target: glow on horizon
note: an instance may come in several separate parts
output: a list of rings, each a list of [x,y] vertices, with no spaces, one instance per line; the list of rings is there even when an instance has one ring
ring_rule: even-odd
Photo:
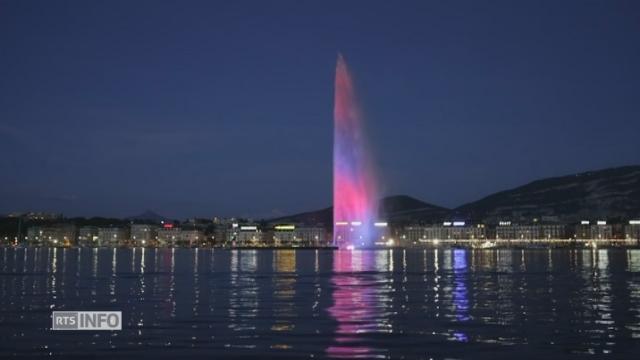
[[[377,186],[363,129],[361,112],[358,106],[353,83],[343,56],[338,55],[336,70],[335,87],[334,119],[333,190],[334,196],[333,203],[334,207],[333,214],[334,220],[349,222],[354,226],[356,222],[366,226],[359,226],[357,237],[371,242],[370,229],[373,219],[377,219]],[[344,241],[347,239],[337,237],[334,230],[334,243],[340,246],[340,240]],[[354,245],[345,243],[344,245]]]

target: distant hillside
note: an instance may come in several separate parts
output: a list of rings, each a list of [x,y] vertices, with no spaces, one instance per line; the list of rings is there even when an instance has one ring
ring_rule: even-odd
[[[397,224],[418,223],[438,223],[446,219],[466,219],[478,222],[496,222],[502,219],[527,222],[537,217],[541,221],[552,221],[574,222],[584,219],[600,218],[614,220],[619,219],[640,218],[640,166],[627,166],[558,177],[537,180],[523,186],[493,194],[477,201],[466,204],[452,210],[427,203],[405,195],[392,196],[384,198],[381,203],[381,218]],[[330,227],[332,223],[332,207],[274,219],[270,222],[293,222],[309,224],[322,224]]]
[[[398,223],[429,223],[440,222],[449,216],[450,210],[446,208],[421,201],[405,195],[389,196],[383,199],[380,209],[381,213],[381,217],[391,222]]]
[[[560,221],[578,221],[583,218],[590,219],[598,217],[611,219],[637,217],[640,213],[640,166],[627,166],[545,179],[535,181],[520,187],[496,193],[474,202],[466,204],[455,209],[455,213],[468,216],[475,220],[495,221],[508,218],[512,220],[537,218],[556,219]]]
[[[275,218],[267,220],[270,223],[300,223],[310,225],[322,225],[328,227],[332,226],[333,208],[331,207],[323,209],[301,213],[291,215],[282,217]]]
[[[381,219],[396,222],[410,222],[441,221],[451,210],[427,203],[405,195],[398,195],[383,198],[380,205]],[[328,227],[332,226],[333,208],[329,207],[319,210],[301,213],[269,220],[270,223],[279,222],[291,222],[308,224],[312,225],[317,224],[321,224]]]

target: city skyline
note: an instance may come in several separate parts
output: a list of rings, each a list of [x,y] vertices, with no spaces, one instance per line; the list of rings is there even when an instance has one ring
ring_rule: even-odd
[[[636,359],[640,343],[640,97],[640,1],[626,0],[457,0],[325,0],[108,0],[0,0],[0,267],[0,358],[70,358],[149,359],[201,358],[224,359],[398,359],[595,358]]]
[[[410,7],[368,2],[367,12],[360,3],[296,4],[290,1],[244,8],[241,4],[203,4],[197,9],[179,8],[177,3],[125,2],[27,6],[18,2],[5,2],[1,18],[0,44],[8,52],[0,61],[4,80],[0,86],[0,151],[10,155],[2,158],[0,213],[34,210],[55,211],[70,215],[132,216],[150,208],[166,217],[221,216],[273,217],[331,205],[333,75],[335,55],[341,50],[349,60],[362,96],[378,169],[383,179],[382,195],[405,194],[448,208],[536,179],[622,165],[640,164],[640,145],[634,138],[640,129],[638,93],[632,90],[639,79],[640,48],[630,37],[637,29],[638,4],[622,2],[609,5],[579,2],[555,4],[414,4]]]

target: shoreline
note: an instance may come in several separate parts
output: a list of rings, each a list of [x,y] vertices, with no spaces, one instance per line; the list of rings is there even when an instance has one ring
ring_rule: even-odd
[[[195,247],[150,247],[122,246],[110,247],[106,246],[100,247],[72,246],[10,246],[2,245],[0,248],[5,249],[135,249],[164,250],[184,249],[199,250],[278,250],[318,250],[327,251],[342,250],[346,251],[397,250],[433,250],[442,249],[446,250],[451,249],[478,250],[503,250],[507,249],[518,250],[553,250],[551,249],[580,250],[613,249],[640,249],[640,244],[598,244],[594,245],[578,243],[569,245],[565,244],[519,244],[487,246],[476,246],[465,244],[446,244],[415,246],[391,246],[369,247],[359,247],[352,249],[341,249],[336,246],[295,247],[291,246],[262,246],[233,247],[217,246]]]

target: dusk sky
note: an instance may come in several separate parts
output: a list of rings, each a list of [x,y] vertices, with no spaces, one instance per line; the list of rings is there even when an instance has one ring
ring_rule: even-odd
[[[72,216],[131,216],[150,209],[169,217],[253,216],[268,217],[324,207],[331,205],[333,84],[337,53],[342,51],[353,75],[366,117],[384,194],[405,194],[442,206],[453,207],[536,179],[621,165],[640,164],[640,2],[636,1],[206,1],[0,1],[0,213],[31,210],[57,211]]]

